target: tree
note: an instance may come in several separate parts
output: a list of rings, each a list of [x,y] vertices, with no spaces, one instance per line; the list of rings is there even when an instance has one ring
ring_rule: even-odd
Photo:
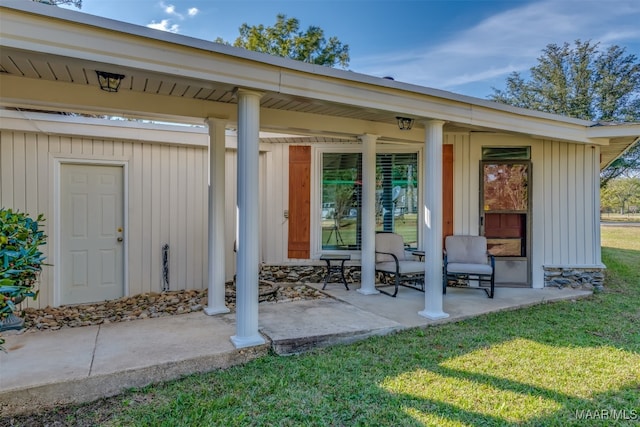
[[[553,113],[587,120],[609,122],[629,122],[640,121],[640,63],[635,55],[625,53],[625,48],[614,45],[604,50],[599,50],[599,43],[585,42],[577,40],[572,48],[567,42],[560,46],[549,43],[538,60],[538,64],[530,69],[530,80],[525,80],[517,71],[508,76],[505,90],[493,89],[494,93],[488,97],[492,100],[520,107]],[[633,169],[640,169],[640,146],[638,143],[602,172],[601,187],[610,180]]]
[[[301,31],[298,19],[294,18],[288,18],[283,14],[278,14],[275,25],[267,28],[263,25],[253,26],[243,23],[239,29],[240,35],[232,45],[250,50],[293,59],[314,64],[334,67],[339,64],[342,68],[347,68],[349,61],[349,47],[341,42],[335,37],[330,37],[328,41],[324,38],[324,31],[319,27],[310,25],[306,31]],[[228,43],[218,37],[215,42]]]
[[[605,188],[609,183],[612,180],[619,177],[632,174],[635,172],[640,172],[640,143],[636,142],[630,149],[621,156],[614,160],[608,167],[601,171],[601,177],[600,182],[601,188]]]
[[[56,6],[60,5],[67,4],[71,5],[79,9],[81,9],[82,4],[82,0],[33,0],[33,1]]]
[[[612,208],[619,211],[620,214],[624,214],[629,212],[632,205],[636,207],[640,205],[640,178],[634,177],[614,178],[604,190],[603,188],[601,199],[602,206],[606,208]]]

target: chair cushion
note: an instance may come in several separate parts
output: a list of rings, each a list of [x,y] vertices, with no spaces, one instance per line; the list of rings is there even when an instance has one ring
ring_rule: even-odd
[[[449,263],[487,264],[487,242],[485,236],[447,236],[445,240],[445,247],[447,255],[447,259]]]
[[[403,261],[399,263],[399,274],[417,274],[425,272],[425,263],[418,261]],[[393,261],[390,262],[384,262],[376,263],[376,270],[391,273],[396,273],[396,263]]]
[[[381,252],[392,253],[401,261],[405,259],[404,242],[401,235],[393,233],[378,233],[375,237],[375,252]],[[376,262],[385,262],[394,261],[393,257],[390,255],[376,253]]]
[[[466,274],[472,274],[491,275],[493,270],[491,266],[487,264],[456,263],[447,263],[447,273]]]

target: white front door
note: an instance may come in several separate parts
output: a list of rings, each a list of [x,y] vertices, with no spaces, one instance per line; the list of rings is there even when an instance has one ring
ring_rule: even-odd
[[[61,168],[61,209],[61,267],[60,295],[62,304],[72,304],[94,302],[121,298],[124,294],[123,265],[124,261],[123,238],[123,167],[117,166],[62,164]]]

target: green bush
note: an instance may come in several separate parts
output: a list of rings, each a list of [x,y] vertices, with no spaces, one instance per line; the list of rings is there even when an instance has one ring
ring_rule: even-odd
[[[17,304],[27,297],[37,298],[38,292],[35,288],[45,258],[39,248],[42,245],[46,244],[46,236],[40,227],[44,217],[40,214],[35,221],[24,213],[2,208],[0,212],[0,320],[4,319],[15,310]]]

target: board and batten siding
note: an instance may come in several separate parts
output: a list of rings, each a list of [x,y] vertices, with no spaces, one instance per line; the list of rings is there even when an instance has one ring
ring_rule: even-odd
[[[544,266],[586,267],[601,266],[599,215],[599,148],[595,146],[536,139],[509,135],[475,134],[445,134],[445,143],[454,144],[454,210],[455,214],[454,229],[456,234],[479,235],[479,203],[481,150],[483,146],[531,146],[532,179],[531,250],[532,288],[544,287]]]
[[[0,137],[0,205],[4,207],[22,211],[34,216],[41,212],[45,216],[44,229],[49,238],[43,250],[49,264],[55,260],[56,234],[53,229],[58,220],[54,216],[54,175],[57,162],[70,163],[118,161],[127,164],[128,180],[125,184],[125,196],[128,200],[126,240],[128,247],[128,289],[124,289],[127,295],[161,291],[163,284],[162,245],[169,244],[169,284],[171,290],[206,288],[207,284],[207,209],[208,155],[206,146],[173,145],[117,140],[2,130]],[[40,295],[35,305],[42,307],[54,304],[54,265],[44,267],[39,288]]]

